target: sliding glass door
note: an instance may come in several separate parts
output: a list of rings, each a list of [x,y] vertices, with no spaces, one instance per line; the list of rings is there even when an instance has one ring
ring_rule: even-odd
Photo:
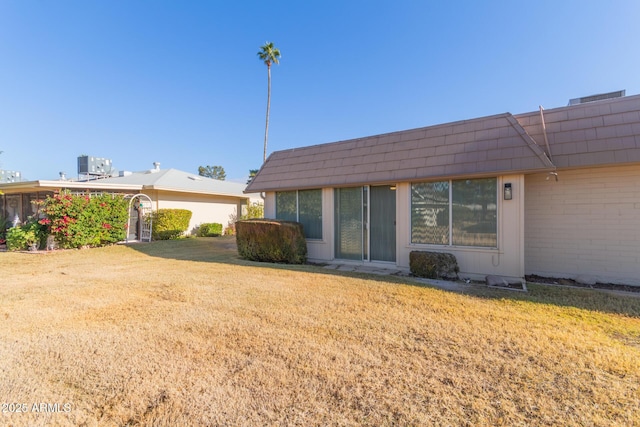
[[[370,256],[372,261],[383,261],[396,262],[396,234],[395,230],[396,220],[396,196],[395,187],[385,186],[372,186],[370,189]]]
[[[396,262],[396,235],[395,231],[396,213],[395,187],[389,186],[365,186],[363,187],[339,188],[334,191],[335,221],[335,255],[337,259]]]
[[[363,260],[363,253],[364,243],[363,239],[364,223],[363,219],[364,215],[363,196],[364,191],[362,187],[357,187],[353,188],[344,188],[336,189],[334,194],[335,218],[335,257],[339,259],[359,260]]]

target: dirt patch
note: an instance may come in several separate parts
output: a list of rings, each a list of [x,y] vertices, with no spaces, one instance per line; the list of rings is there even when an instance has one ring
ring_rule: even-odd
[[[611,290],[629,292],[640,293],[640,286],[623,285],[619,284],[605,283],[598,283],[591,285],[582,284],[572,279],[558,278],[551,278],[534,275],[527,275],[525,278],[527,282],[555,285],[579,287],[583,288]]]

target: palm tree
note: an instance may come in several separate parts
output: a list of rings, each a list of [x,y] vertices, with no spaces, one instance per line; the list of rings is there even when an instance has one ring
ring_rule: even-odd
[[[261,46],[260,50],[257,54],[267,67],[268,69],[268,93],[267,102],[266,119],[264,143],[263,164],[266,160],[269,120],[270,107],[271,85],[271,64],[273,63],[278,64],[281,55],[279,49],[275,48],[273,42],[266,42],[265,45]]]

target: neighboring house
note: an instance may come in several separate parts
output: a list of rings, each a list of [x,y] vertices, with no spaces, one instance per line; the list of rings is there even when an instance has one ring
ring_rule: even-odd
[[[410,251],[422,250],[447,252],[456,255],[463,277],[481,279],[490,274],[520,279],[529,274],[566,278],[587,276],[600,282],[640,285],[640,96],[629,96],[516,115],[503,114],[345,141],[274,152],[244,191],[266,193],[264,217],[299,220],[304,226],[311,260],[339,262],[382,263],[408,269]]]
[[[125,173],[121,176],[82,181],[52,180],[29,181],[0,184],[0,190],[5,194],[0,196],[0,211],[3,217],[12,221],[16,214],[21,221],[37,213],[37,207],[34,202],[62,189],[68,189],[72,191],[121,193],[130,195],[143,194],[149,196],[153,205],[151,210],[174,208],[187,209],[193,212],[189,227],[189,233],[201,223],[221,223],[225,228],[232,214],[242,214],[251,200],[259,199],[259,195],[243,194],[245,184],[217,180],[173,169],[163,169],[155,168],[145,172]]]

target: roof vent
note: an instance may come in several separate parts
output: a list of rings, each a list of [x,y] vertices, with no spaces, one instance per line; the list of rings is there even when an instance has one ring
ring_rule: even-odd
[[[153,164],[154,168],[147,171],[146,173],[148,174],[152,173],[156,173],[160,171],[160,163],[158,162],[153,162]]]
[[[624,97],[626,90],[621,90],[619,91],[611,92],[607,93],[594,95],[578,98],[572,99],[569,101],[569,105],[576,105],[581,104],[603,100]]]

